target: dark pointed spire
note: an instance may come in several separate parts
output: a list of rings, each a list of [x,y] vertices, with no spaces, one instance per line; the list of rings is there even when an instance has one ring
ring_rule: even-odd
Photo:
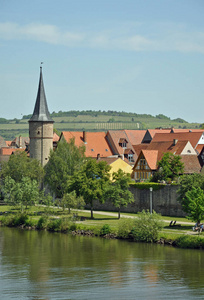
[[[40,75],[38,91],[35,106],[34,111],[32,116],[30,120],[28,121],[41,121],[54,122],[51,117],[49,112],[48,109],[45,93],[43,81],[42,71],[42,67],[40,67]]]

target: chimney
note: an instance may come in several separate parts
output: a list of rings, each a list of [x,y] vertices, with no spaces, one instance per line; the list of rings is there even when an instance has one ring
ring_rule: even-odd
[[[86,131],[83,131],[83,140],[86,145],[87,143],[87,135]]]
[[[178,140],[177,139],[173,139],[173,146],[175,146],[177,144]]]
[[[98,153],[97,156],[97,160],[100,160],[100,153]]]
[[[22,148],[22,138],[20,134],[19,139],[19,148]]]

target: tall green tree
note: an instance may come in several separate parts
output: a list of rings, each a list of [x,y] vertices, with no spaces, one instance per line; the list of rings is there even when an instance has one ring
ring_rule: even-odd
[[[72,191],[72,192],[64,194],[62,199],[61,200],[61,204],[64,212],[65,208],[68,208],[69,214],[71,209],[71,208],[80,209],[84,207],[85,206],[85,202],[82,196],[77,197],[76,192],[77,191]]]
[[[186,202],[186,193],[189,191],[191,191],[192,187],[198,188],[198,187],[204,190],[204,175],[196,173],[192,174],[184,175],[180,178],[179,184],[179,188],[177,192],[178,194],[178,199],[181,203],[182,204]]]
[[[1,174],[2,178],[7,178],[5,177],[9,176],[16,181],[14,182],[19,182],[21,181],[23,177],[27,177],[31,179],[32,180],[36,180],[39,184],[43,178],[44,174],[44,172],[43,168],[38,160],[34,159],[30,159],[25,151],[16,151],[15,153],[11,155],[8,162],[3,163],[2,168]]]
[[[165,153],[161,159],[158,163],[158,169],[156,173],[154,175],[152,179],[152,181],[156,181],[165,180],[165,181],[169,179],[173,181],[174,180],[177,178],[183,173],[184,169],[184,165],[181,161],[181,157],[179,155],[175,155],[169,152]]]
[[[77,147],[73,138],[68,144],[65,140],[61,140],[58,144],[56,151],[51,151],[49,160],[45,167],[45,183],[47,183],[50,189],[57,197],[62,198],[64,194],[68,191],[68,187],[71,176],[73,175],[75,171],[78,171],[84,162],[85,157],[84,153],[86,148],[82,147]]]
[[[113,182],[108,188],[106,192],[106,195],[111,202],[112,202],[114,206],[118,208],[118,219],[120,219],[120,213],[121,207],[127,207],[128,204],[134,201],[134,199],[133,195],[129,190],[129,184],[131,180],[130,175],[124,172],[120,169],[118,171],[113,173]]]
[[[91,217],[93,220],[93,205],[94,201],[99,200],[102,204],[105,200],[104,195],[107,184],[109,184],[110,180],[110,173],[109,175],[110,166],[108,166],[106,162],[102,161],[97,162],[96,160],[92,159],[88,159],[88,160],[82,167],[79,172],[75,172],[74,176],[72,178],[72,182],[70,186],[70,190],[75,190],[77,194],[77,196],[83,196],[86,203],[88,204],[89,203],[91,207]]]
[[[191,220],[196,222],[199,223],[204,219],[204,191],[199,187],[192,187],[192,189],[186,192],[185,197],[185,199],[182,204],[183,207],[185,212],[187,213],[187,217]]]
[[[4,181],[3,191],[4,193],[4,201],[12,205],[20,205],[23,212],[23,210],[24,205],[27,209],[27,207],[36,203],[39,199],[40,191],[39,193],[39,188],[38,184],[36,180],[32,180],[28,177],[22,177],[21,181],[17,182],[9,176],[7,176]]]

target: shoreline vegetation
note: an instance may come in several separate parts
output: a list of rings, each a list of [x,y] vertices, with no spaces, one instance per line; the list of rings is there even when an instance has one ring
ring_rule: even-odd
[[[204,233],[193,232],[192,228],[194,224],[185,218],[173,218],[161,216],[155,213],[143,212],[136,214],[131,214],[127,213],[121,214],[121,219],[117,219],[117,212],[95,212],[95,219],[90,219],[90,211],[82,210],[72,210],[70,215],[67,210],[63,210],[59,207],[33,206],[21,213],[18,208],[2,205],[0,208],[0,226],[14,227],[29,230],[45,230],[51,232],[57,232],[75,235],[92,236],[110,239],[121,239],[134,242],[141,242],[154,243],[164,245],[168,245],[180,248],[191,249],[204,249]],[[172,220],[176,221],[175,226],[169,226]]]

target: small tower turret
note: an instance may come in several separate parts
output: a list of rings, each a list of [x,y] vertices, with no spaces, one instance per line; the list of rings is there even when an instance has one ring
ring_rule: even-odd
[[[40,67],[40,76],[37,96],[33,114],[29,122],[29,126],[30,148],[30,158],[38,159],[41,163],[43,167],[48,161],[49,154],[51,149],[53,149],[53,125],[54,121],[52,119],[48,110],[43,81],[42,71],[42,67]]]

